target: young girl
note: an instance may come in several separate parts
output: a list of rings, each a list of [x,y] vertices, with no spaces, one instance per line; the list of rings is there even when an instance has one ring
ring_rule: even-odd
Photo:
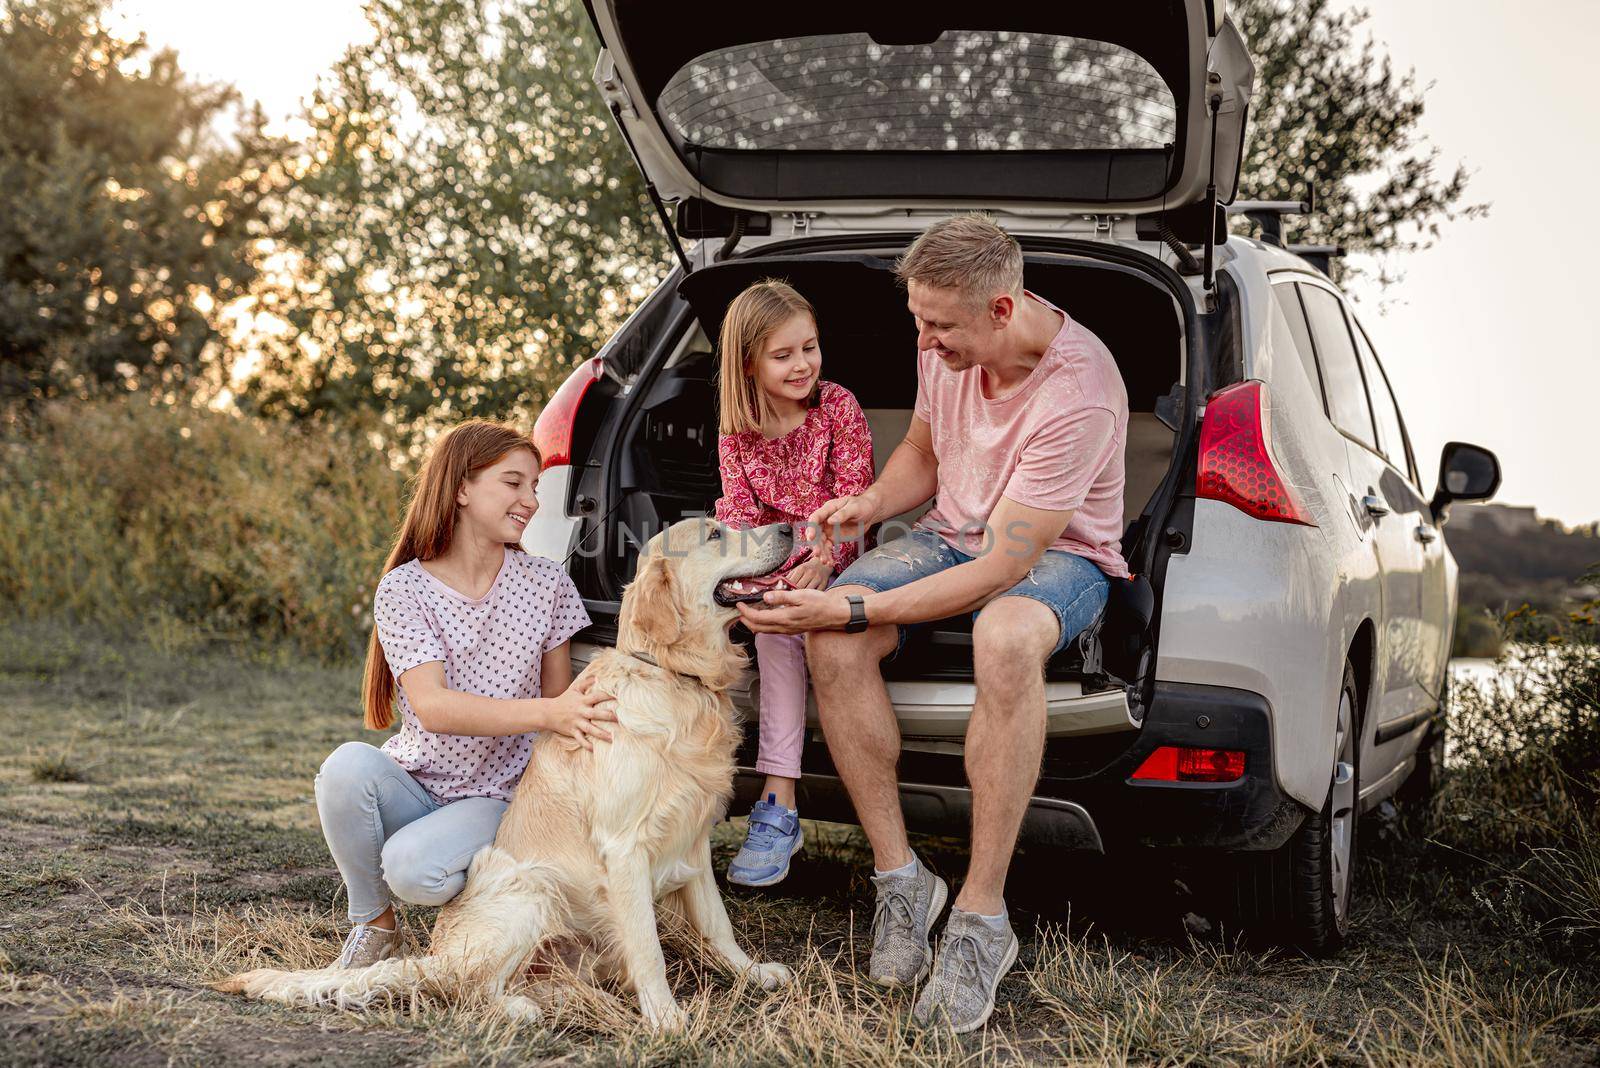
[[[397,540],[377,588],[363,693],[367,728],[389,728],[398,702],[402,727],[380,747],[347,741],[323,763],[314,787],[324,835],[347,888],[351,929],[335,966],[361,967],[394,954],[401,941],[391,900],[439,906],[460,892],[471,857],[491,840],[529,758],[533,731],[552,730],[592,748],[592,737],[610,737],[601,721],[615,720],[604,695],[573,683],[567,639],[590,622],[578,593],[560,564],[521,552],[519,538],[535,511],[540,459],[529,438],[506,426],[476,420],[455,427],[438,440],[419,475]]]
[[[778,522],[801,524],[828,499],[861,493],[873,479],[872,443],[865,415],[849,390],[820,379],[821,358],[813,306],[787,283],[769,279],[749,287],[731,302],[721,328],[720,425],[719,453],[723,495],[716,504],[716,519],[740,530]],[[791,856],[803,843],[795,799],[804,735],[807,683],[803,636],[758,634],[755,641],[761,683],[758,770],[767,775],[762,795],[750,814],[747,840],[727,871],[730,882],[748,886],[772,886],[787,877]],[[821,589],[855,558],[858,545],[841,544],[830,561],[817,558],[797,540],[796,552],[782,573],[790,587]]]

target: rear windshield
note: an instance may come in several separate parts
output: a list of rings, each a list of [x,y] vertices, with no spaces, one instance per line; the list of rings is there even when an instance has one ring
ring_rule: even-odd
[[[720,149],[836,151],[889,150],[958,151],[1018,151],[1160,149],[1176,140],[1176,105],[1172,92],[1149,62],[1125,48],[1099,41],[1027,31],[951,31],[924,45],[881,44],[864,33],[831,34],[745,44],[700,55],[676,72],[659,95],[658,110],[686,145]]]

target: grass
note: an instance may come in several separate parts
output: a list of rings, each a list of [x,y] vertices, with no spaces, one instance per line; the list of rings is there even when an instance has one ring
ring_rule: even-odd
[[[88,781],[86,770],[73,762],[69,754],[63,753],[40,757],[33,762],[30,768],[30,775],[34,781],[50,783],[79,783]]]
[[[682,1036],[644,1032],[631,1008],[602,993],[578,998],[541,1026],[520,1028],[478,1007],[446,1005],[424,996],[355,1014],[294,1011],[210,993],[204,982],[245,966],[323,964],[337,947],[343,894],[317,827],[310,778],[324,755],[359,732],[355,670],[249,660],[235,648],[167,651],[36,623],[0,628],[0,714],[11,743],[0,751],[0,1064],[411,1064],[992,1065],[1034,1062],[1102,1064],[1576,1064],[1600,1061],[1600,974],[1584,947],[1595,852],[1573,846],[1575,830],[1528,832],[1524,849],[1501,823],[1475,838],[1475,824],[1417,813],[1364,823],[1354,935],[1342,956],[1325,962],[1244,944],[1161,864],[1049,855],[1020,857],[1011,877],[1010,904],[1025,945],[988,1030],[961,1040],[908,1026],[909,996],[879,992],[862,978],[871,907],[867,852],[854,829],[814,824],[792,878],[773,893],[729,895],[730,912],[746,946],[797,969],[795,986],[769,995],[723,976],[686,937],[669,935],[669,968],[692,1023]],[[963,870],[959,843],[929,839],[918,846],[947,875]],[[716,829],[719,864],[737,847],[742,821]],[[407,910],[409,937],[425,939],[430,910]],[[1524,885],[1521,913],[1507,906],[1510,885]],[[1529,885],[1560,896],[1542,908]]]

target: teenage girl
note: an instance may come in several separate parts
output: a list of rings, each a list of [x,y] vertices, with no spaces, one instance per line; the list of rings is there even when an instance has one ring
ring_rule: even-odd
[[[348,741],[324,761],[314,787],[323,832],[347,890],[351,929],[335,966],[358,968],[393,955],[401,943],[392,900],[440,906],[461,891],[472,855],[491,841],[529,758],[534,731],[555,731],[592,748],[592,738],[610,738],[604,722],[616,720],[603,694],[574,683],[567,640],[590,621],[578,592],[559,563],[522,552],[519,539],[536,510],[540,458],[529,437],[503,425],[474,420],[453,428],[437,440],[416,481],[402,527],[377,588],[363,691],[366,727],[381,731],[392,724],[397,703],[402,726],[380,746]]]
[[[780,280],[765,280],[749,287],[731,302],[721,328],[719,457],[723,494],[716,504],[716,519],[740,530],[786,521],[800,527],[815,510],[830,499],[861,493],[873,480],[872,442],[865,415],[849,390],[820,378],[821,358],[814,307],[794,289]],[[761,683],[758,770],[767,775],[762,794],[750,814],[747,840],[727,871],[729,882],[748,886],[771,886],[787,877],[791,857],[803,843],[795,798],[804,736],[807,683],[803,635],[757,634],[755,641]],[[830,560],[817,557],[797,539],[796,554],[786,563],[783,578],[794,588],[822,589],[854,559],[860,547],[852,542],[838,545]]]

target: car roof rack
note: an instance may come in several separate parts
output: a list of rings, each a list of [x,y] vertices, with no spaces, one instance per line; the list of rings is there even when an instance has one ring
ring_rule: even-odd
[[[1323,274],[1332,277],[1332,260],[1346,256],[1346,249],[1339,245],[1317,244],[1293,244],[1285,246],[1285,250],[1305,260]]]
[[[1240,200],[1226,207],[1229,215],[1244,215],[1261,227],[1261,242],[1281,248],[1285,248],[1282,219],[1287,215],[1310,215],[1315,209],[1315,192],[1313,187],[1305,200]]]

